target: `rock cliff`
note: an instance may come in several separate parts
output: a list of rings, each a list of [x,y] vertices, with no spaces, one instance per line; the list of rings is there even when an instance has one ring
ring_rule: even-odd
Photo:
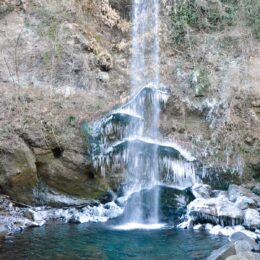
[[[58,1],[32,0],[8,0],[0,2],[0,46],[1,50],[0,69],[0,183],[1,191],[9,195],[13,200],[28,204],[48,204],[53,206],[85,204],[91,200],[109,196],[106,191],[117,189],[120,178],[113,176],[104,176],[93,167],[90,148],[91,138],[91,123],[98,120],[113,108],[123,103],[130,94],[129,60],[131,55],[131,22],[131,1],[85,0]],[[228,2],[223,0],[211,1],[177,1],[163,0],[161,4],[160,44],[161,48],[161,80],[171,91],[171,97],[162,112],[160,126],[161,131],[165,138],[176,141],[204,163],[207,169],[205,179],[210,185],[214,181],[218,188],[227,187],[229,183],[260,178],[260,71],[259,12],[253,13],[260,8],[257,1],[241,0]],[[220,187],[220,181],[227,184]]]

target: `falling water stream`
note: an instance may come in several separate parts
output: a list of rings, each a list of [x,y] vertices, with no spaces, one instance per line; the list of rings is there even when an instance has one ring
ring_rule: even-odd
[[[159,39],[158,35],[159,11],[159,5],[158,0],[134,0],[133,5],[132,57],[131,66],[131,83],[133,95],[144,86],[151,82],[151,87],[155,90],[151,93],[145,95],[143,100],[135,105],[131,110],[142,118],[142,123],[137,126],[133,123],[133,129],[129,137],[134,136],[138,138],[146,137],[152,140],[159,140],[158,124],[160,111],[160,99],[156,98],[156,92],[159,87],[160,74],[159,69]],[[158,153],[158,146],[154,145],[147,152],[143,146],[137,146],[134,142],[127,145],[128,152],[131,156],[131,163],[128,163],[127,167],[126,182],[127,180],[126,191],[136,192],[145,189],[150,189],[158,184],[159,176]],[[141,191],[137,194],[128,206],[128,211],[125,215],[125,222],[133,226],[144,225],[142,224],[158,225],[159,221],[158,210],[159,212],[159,189],[153,189],[150,195],[150,211],[146,217],[143,208],[144,199]]]
[[[175,144],[165,141],[160,134],[159,129],[159,121],[161,110],[170,96],[170,92],[160,81],[160,61],[159,56],[160,52],[159,35],[159,0],[133,0],[132,21],[133,26],[132,31],[131,83],[131,97],[128,102],[110,113],[100,124],[97,132],[101,134],[99,154],[95,157],[96,167],[100,167],[101,172],[104,175],[119,171],[123,171],[124,178],[123,185],[123,189],[124,195],[127,199],[124,215],[120,228],[124,229],[139,228],[156,228],[164,226],[160,222],[159,212],[160,204],[160,185],[170,186],[180,188],[186,188],[192,185],[196,181],[195,174],[195,169],[193,164],[194,158]],[[144,196],[143,190],[150,190],[149,196]]]

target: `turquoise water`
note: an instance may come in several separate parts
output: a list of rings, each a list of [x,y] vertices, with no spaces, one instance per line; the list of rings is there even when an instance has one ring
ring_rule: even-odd
[[[205,259],[215,249],[226,243],[226,238],[210,235],[202,231],[190,231],[175,229],[145,230],[137,230],[127,231],[113,230],[107,222],[106,224],[53,224],[38,228],[29,229],[5,240],[0,249],[0,259],[99,259],[161,259]]]

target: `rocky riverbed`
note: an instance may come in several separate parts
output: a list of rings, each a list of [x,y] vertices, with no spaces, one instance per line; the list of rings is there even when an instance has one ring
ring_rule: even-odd
[[[4,238],[9,235],[14,234],[22,231],[26,228],[39,227],[43,225],[48,224],[55,222],[66,223],[75,223],[98,222],[104,222],[109,219],[117,217],[122,213],[123,209],[113,202],[102,204],[97,201],[85,206],[64,208],[36,207],[32,207],[24,205],[17,206],[11,201],[9,197],[2,195],[0,198],[1,205],[0,212],[0,224],[1,222],[0,231],[0,237]]]
[[[209,259],[260,259],[260,244],[257,243],[260,239],[260,188],[258,184],[251,182],[244,186],[230,185],[227,191],[213,190],[209,185],[201,184],[196,184],[191,188],[191,192],[194,198],[187,206],[187,213],[176,222],[177,228],[192,229],[196,231],[205,230],[213,235],[229,236],[230,243],[213,252]],[[103,204],[98,201],[92,203],[88,205],[83,205],[79,207],[60,208],[42,207],[31,207],[24,205],[18,205],[11,201],[9,197],[2,195],[1,200],[0,218],[1,224],[1,237],[3,238],[27,228],[37,227],[55,222],[68,223],[105,222],[108,220],[119,217],[123,213],[126,200],[125,198],[115,197],[113,201]]]
[[[229,236],[230,243],[213,252],[211,256],[208,258],[209,260],[218,259],[260,259],[260,246],[258,243],[260,239],[260,215],[259,210],[260,196],[258,196],[259,192],[259,184],[253,183],[249,183],[248,185],[240,186],[234,184],[230,185],[227,191],[214,190],[213,191],[209,185],[197,184],[192,187],[192,191],[195,197],[195,198],[187,207],[187,220],[179,225],[179,227],[197,230],[206,229],[210,234]]]

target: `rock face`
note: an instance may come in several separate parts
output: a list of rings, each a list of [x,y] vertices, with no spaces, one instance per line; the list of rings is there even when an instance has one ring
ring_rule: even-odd
[[[53,115],[50,115],[50,121],[46,122],[47,119],[43,114],[42,119],[45,123],[41,121],[32,125],[22,126],[21,122],[16,122],[14,132],[10,133],[4,128],[1,129],[0,146],[0,185],[3,192],[9,195],[15,201],[27,204],[38,205],[50,205],[54,206],[86,204],[93,200],[98,199],[107,194],[108,190],[115,187],[115,180],[110,180],[103,177],[94,169],[89,151],[89,133],[81,132],[79,130],[84,123],[78,121],[72,122],[62,120],[70,120],[70,116],[59,121],[54,122]],[[31,101],[31,105],[36,109],[35,101]],[[51,125],[51,121],[56,125]],[[38,109],[42,109],[39,105]]]
[[[2,188],[3,192],[7,193],[13,197],[16,200],[27,203],[31,203],[34,201],[33,194],[35,188],[36,188],[38,180],[37,174],[36,163],[36,159],[33,153],[27,145],[21,139],[17,138],[14,140],[10,140],[2,143],[0,150],[0,153],[4,156],[1,156],[0,167],[0,185]]]
[[[129,85],[129,58],[131,54],[130,29],[131,4],[129,0],[98,0],[72,1],[68,4],[57,0],[46,1],[34,0],[0,2],[0,47],[1,51],[0,68],[0,184],[2,191],[9,194],[15,200],[26,203],[59,205],[78,204],[89,199],[96,199],[109,189],[116,190],[121,177],[112,172],[106,179],[93,169],[86,138],[80,134],[81,121],[93,122],[116,106],[122,104],[130,94]],[[161,26],[160,30],[161,58],[161,81],[171,89],[172,94],[161,115],[160,129],[164,137],[179,143],[189,150],[206,165],[213,165],[209,171],[207,167],[202,171],[204,181],[210,184],[215,183],[218,188],[226,188],[231,182],[238,184],[253,177],[258,178],[260,174],[259,148],[260,136],[260,127],[259,56],[260,46],[252,28],[244,25],[250,23],[243,21],[243,27],[233,21],[226,24],[211,24],[210,16],[205,18],[210,27],[202,30],[206,24],[193,28],[189,21],[184,21],[191,26],[192,36],[188,38],[185,25],[181,34],[176,36],[175,26],[178,12],[178,6],[173,0],[161,1]],[[204,1],[195,1],[194,15],[210,10],[210,5]],[[241,210],[254,206],[251,201],[241,198],[236,200],[236,206]],[[225,14],[226,8],[222,1],[217,2]],[[245,17],[236,13],[232,17]],[[236,7],[229,10],[243,11]],[[252,197],[258,208],[259,203]],[[226,19],[215,19],[219,22]]]
[[[127,95],[128,76],[127,67],[129,22],[121,17],[116,10],[112,9],[108,1],[71,1],[69,5],[64,5],[59,1],[43,2],[36,0],[26,1],[1,1],[0,6],[0,25],[5,36],[0,35],[0,44],[3,54],[0,64],[0,177],[0,187],[3,192],[10,195],[13,200],[28,204],[60,206],[65,205],[86,204],[91,200],[106,196],[108,191],[118,188],[119,177],[115,176],[106,179],[94,169],[90,152],[91,130],[88,124],[99,118],[102,113],[110,111],[116,104],[120,103],[122,97]],[[8,60],[9,54],[15,50],[15,58]],[[83,122],[87,122],[87,127],[83,127]]]

